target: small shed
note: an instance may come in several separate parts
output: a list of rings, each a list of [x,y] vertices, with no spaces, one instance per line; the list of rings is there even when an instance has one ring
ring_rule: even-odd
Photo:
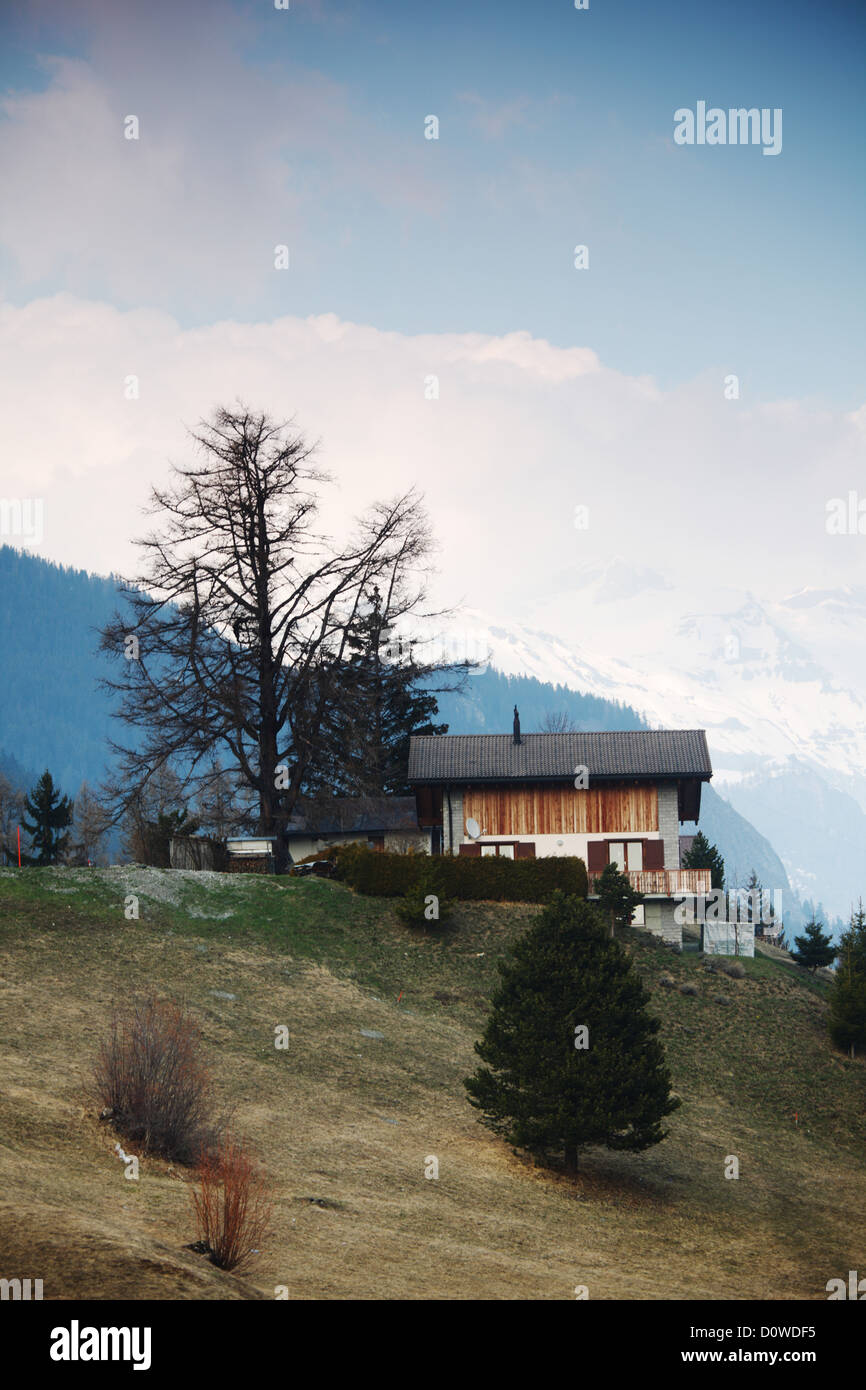
[[[708,955],[755,957],[755,928],[753,923],[728,920],[706,921],[701,924],[701,950]]]
[[[222,870],[226,868],[227,855],[223,842],[204,836],[171,836],[169,844],[170,867],[177,869],[208,870]]]

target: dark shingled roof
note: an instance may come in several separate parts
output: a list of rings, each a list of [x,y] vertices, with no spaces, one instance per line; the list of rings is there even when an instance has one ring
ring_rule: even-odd
[[[410,742],[408,779],[411,783],[533,781],[573,778],[578,765],[587,767],[590,779],[649,778],[696,778],[710,780],[712,769],[704,730],[615,731],[610,732],[538,733],[523,734],[521,745],[514,744],[512,734],[415,736]]]
[[[416,801],[413,795],[406,797],[335,797],[305,806],[299,806],[298,813],[287,823],[286,836],[354,832],[412,831],[418,832]]]

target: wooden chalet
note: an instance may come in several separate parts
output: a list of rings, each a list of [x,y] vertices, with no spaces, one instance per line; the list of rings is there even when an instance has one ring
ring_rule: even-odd
[[[411,739],[408,778],[415,791],[419,826],[429,832],[432,853],[521,857],[573,855],[585,860],[591,883],[609,862],[616,863],[646,900],[635,921],[674,943],[681,943],[681,928],[673,916],[677,896],[710,892],[710,871],[680,868],[679,825],[699,818],[702,785],[713,776],[704,730],[672,730],[522,734],[516,708],[513,734],[416,736]]]

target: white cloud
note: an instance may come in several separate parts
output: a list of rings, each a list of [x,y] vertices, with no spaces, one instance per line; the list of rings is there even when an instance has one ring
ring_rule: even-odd
[[[314,273],[320,259],[352,235],[354,219],[372,209],[394,215],[428,214],[439,205],[420,131],[391,133],[345,85],[290,61],[252,64],[245,60],[246,46],[267,36],[267,23],[281,24],[282,13],[242,17],[223,5],[103,7],[92,0],[76,18],[93,20],[86,59],[44,54],[45,89],[7,93],[0,104],[0,240],[9,255],[16,286],[28,294],[56,286],[126,305],[150,303],[207,319],[215,304],[241,314],[265,294],[278,305],[290,305],[292,288],[274,270],[274,247],[288,244],[294,266]],[[139,139],[124,138],[127,116],[138,118]]]
[[[340,480],[328,507],[336,526],[359,512],[371,498],[416,484],[426,493],[441,547],[443,589],[502,616],[556,597],[561,626],[573,623],[590,597],[563,577],[573,566],[603,567],[620,555],[627,565],[591,598],[651,599],[657,614],[672,600],[659,584],[675,584],[698,605],[721,587],[781,597],[811,583],[829,587],[858,581],[866,537],[826,535],[825,500],[860,482],[860,432],[852,419],[794,405],[750,411],[723,399],[720,383],[701,379],[670,394],[605,368],[588,348],[561,349],[523,334],[406,336],[323,316],[250,324],[228,321],[183,331],[169,315],[150,310],[125,311],[65,294],[0,310],[0,394],[6,426],[3,496],[44,496],[46,536],[42,554],[101,571],[130,569],[130,537],[142,529],[138,509],[171,460],[190,458],[185,429],[218,404],[240,398],[277,416],[293,416],[309,436],[321,439],[320,462]],[[123,382],[135,374],[141,398],[126,401]],[[588,506],[589,528],[575,528],[576,506]],[[425,381],[438,376],[439,399],[425,399]]]

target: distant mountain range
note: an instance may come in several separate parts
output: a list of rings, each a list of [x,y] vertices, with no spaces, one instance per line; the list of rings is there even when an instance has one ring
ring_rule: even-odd
[[[547,713],[564,712],[581,728],[706,727],[717,772],[714,786],[704,790],[700,827],[724,854],[731,882],[744,882],[753,867],[767,888],[782,888],[789,924],[797,927],[813,902],[823,901],[831,915],[847,916],[850,899],[858,897],[857,874],[866,870],[866,812],[839,769],[821,765],[813,747],[810,756],[782,755],[778,737],[763,749],[744,698],[723,697],[718,679],[703,679],[713,698],[699,699],[700,675],[707,676],[699,653],[726,640],[731,653],[739,640],[740,683],[774,727],[788,729],[792,705],[773,693],[822,681],[801,649],[792,647],[755,603],[712,637],[700,622],[686,636],[698,674],[668,657],[661,671],[651,675],[646,657],[601,660],[578,645],[520,625],[505,627],[469,612],[456,639],[470,655],[487,654],[491,660],[468,679],[465,693],[440,696],[440,713],[453,732],[508,731],[515,702],[526,730],[540,727]],[[31,782],[47,766],[65,791],[74,796],[83,779],[96,785],[105,773],[108,734],[116,735],[109,696],[97,684],[109,667],[98,651],[98,631],[119,604],[116,580],[62,567],[8,547],[0,547],[0,653],[0,766]],[[604,580],[618,602],[629,586],[626,577],[615,572]],[[774,632],[776,665],[768,675],[767,641]],[[866,727],[864,723],[862,786],[866,797]],[[855,719],[848,737],[852,745],[859,738]],[[833,745],[824,715],[825,744]],[[800,753],[809,745],[803,732]]]
[[[687,595],[679,595],[658,576],[617,563],[554,577],[559,587],[548,605],[558,629],[573,628],[576,638],[565,640],[545,627],[511,621],[507,626],[480,611],[463,613],[453,639],[456,649],[487,656],[491,668],[508,675],[532,675],[544,683],[596,696],[615,708],[625,706],[653,727],[706,728],[713,762],[714,788],[776,848],[794,890],[803,898],[821,899],[831,915],[845,920],[861,894],[866,898],[866,696],[866,590],[804,590],[777,604],[761,604],[754,596],[720,595],[717,613],[690,614]]]

